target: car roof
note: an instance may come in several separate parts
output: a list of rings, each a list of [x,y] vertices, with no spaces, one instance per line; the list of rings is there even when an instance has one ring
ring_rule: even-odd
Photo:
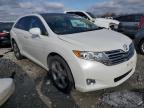
[[[64,16],[73,16],[68,14],[62,13],[41,13],[38,15],[45,16],[55,16],[59,15]]]
[[[19,17],[19,19],[20,19],[24,17],[33,16],[41,16],[43,17],[46,16],[44,17],[49,16],[55,16],[59,15],[64,16],[74,16],[76,15],[72,15],[64,13],[31,13],[33,14],[29,14]]]
[[[71,17],[75,16],[80,17],[78,15],[72,14],[60,13],[40,13],[42,14],[37,14],[43,17],[54,16],[58,16]]]
[[[132,15],[136,16],[141,15],[139,16],[144,16],[144,14],[142,13],[136,13],[132,14],[127,14],[119,15],[113,18],[121,17],[130,16],[134,16]]]
[[[39,17],[37,16],[45,18],[49,16],[59,16],[57,15],[70,17],[73,16],[78,16],[76,15],[63,13],[31,13],[33,14],[28,14],[18,18],[16,21],[16,22],[20,20],[22,18],[31,16],[35,16]]]
[[[64,13],[69,12],[85,12],[87,11],[77,10],[68,10],[63,12],[66,12]]]
[[[65,13],[39,13],[37,14],[44,15],[65,15]]]

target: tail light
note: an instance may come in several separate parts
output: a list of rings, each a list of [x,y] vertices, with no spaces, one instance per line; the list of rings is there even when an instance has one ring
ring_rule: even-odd
[[[7,35],[7,33],[0,32],[0,37],[8,36]]]
[[[144,16],[142,16],[140,22],[139,23],[138,30],[141,30],[142,27],[143,29],[144,25]]]

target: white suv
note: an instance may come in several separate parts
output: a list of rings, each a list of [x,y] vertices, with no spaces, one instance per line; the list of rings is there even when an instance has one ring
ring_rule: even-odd
[[[69,11],[65,11],[64,13],[70,14],[74,14],[82,17],[85,18],[90,21],[97,25],[99,27],[105,28],[108,29],[113,29],[117,30],[120,22],[117,20],[115,20],[111,18],[96,18],[95,15],[94,15],[90,12],[81,11],[77,10],[73,10]]]
[[[119,33],[110,30],[104,29],[100,29],[94,24],[83,18],[74,15],[64,14],[49,13],[45,14],[33,14],[25,16],[17,20],[13,27],[11,31],[11,41],[15,55],[17,59],[22,59],[24,56],[30,59],[44,68],[49,71],[50,74],[55,86],[60,90],[64,92],[70,92],[73,87],[83,92],[92,91],[112,87],[116,86],[122,83],[128,79],[135,71],[136,63],[137,58],[133,43],[129,38]]]

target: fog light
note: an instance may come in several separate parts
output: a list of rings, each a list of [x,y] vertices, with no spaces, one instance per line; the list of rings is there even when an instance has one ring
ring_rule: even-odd
[[[86,79],[87,86],[88,85],[95,84],[97,82],[93,79]]]

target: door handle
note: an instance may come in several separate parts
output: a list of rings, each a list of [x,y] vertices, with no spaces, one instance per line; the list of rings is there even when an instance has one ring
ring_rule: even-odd
[[[37,35],[32,34],[31,38],[41,38],[39,37],[41,36]]]

